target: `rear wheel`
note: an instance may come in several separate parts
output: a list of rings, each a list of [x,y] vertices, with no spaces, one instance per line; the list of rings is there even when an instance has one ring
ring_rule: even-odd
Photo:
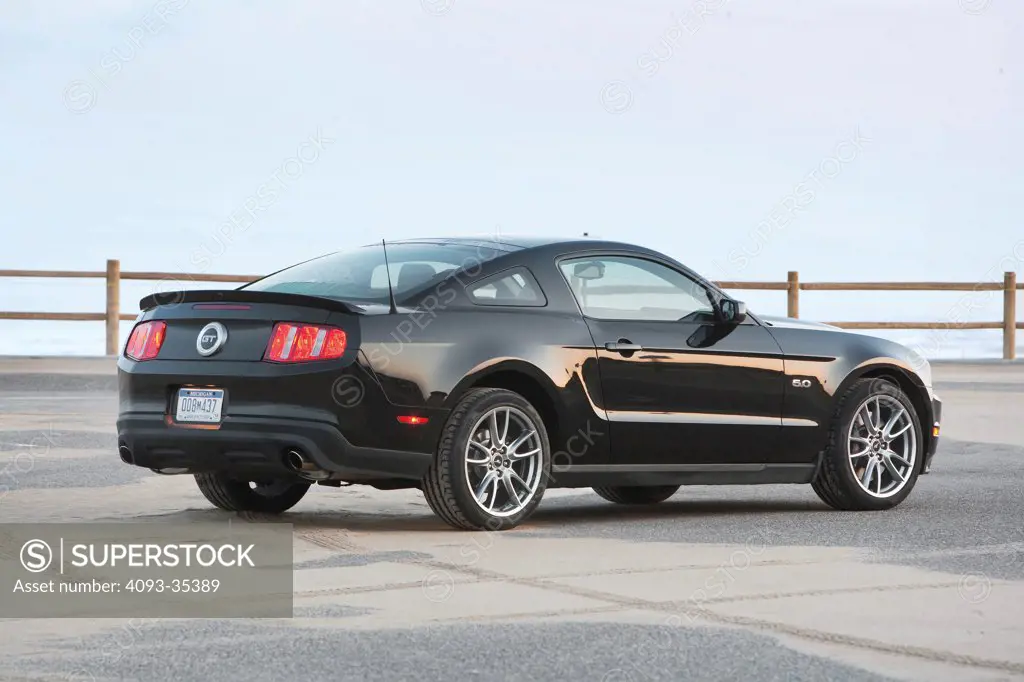
[[[643,505],[660,503],[668,499],[677,492],[680,486],[664,485],[666,486],[619,486],[597,487],[593,488],[594,492],[604,499],[614,503],[632,505]]]
[[[311,485],[307,483],[299,483],[282,479],[273,479],[261,481],[243,481],[232,478],[223,473],[201,473],[194,476],[200,490],[207,499],[218,508],[228,511],[246,511],[276,514],[281,513],[291,508],[301,500]]]
[[[893,383],[879,379],[863,379],[854,383],[838,403],[831,427],[828,445],[812,487],[821,499],[834,508],[842,510],[881,510],[895,507],[908,496],[916,483],[924,456],[922,430],[916,411],[907,396]]]
[[[547,434],[541,417],[530,403],[519,394],[503,389],[483,388],[472,390],[457,404],[445,426],[437,453],[422,483],[423,492],[428,504],[437,516],[455,528],[474,530],[503,530],[513,528],[533,513],[543,496],[550,468],[550,448]]]

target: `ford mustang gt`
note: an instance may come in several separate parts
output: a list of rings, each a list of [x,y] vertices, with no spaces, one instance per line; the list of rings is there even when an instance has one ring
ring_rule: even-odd
[[[223,510],[280,513],[294,506],[312,486],[370,485],[380,489],[419,488],[436,516],[457,529],[511,529],[532,514],[548,487],[588,487],[613,504],[655,504],[687,484],[810,484],[823,502],[839,510],[879,510],[894,507],[909,495],[919,475],[928,472],[939,438],[941,403],[932,390],[930,366],[921,356],[896,343],[824,325],[755,314],[711,282],[662,253],[633,245],[597,240],[443,238],[377,244],[309,260],[232,290],[185,291],[147,296],[119,361],[118,447],[122,461],[164,474],[192,474],[205,498]]]

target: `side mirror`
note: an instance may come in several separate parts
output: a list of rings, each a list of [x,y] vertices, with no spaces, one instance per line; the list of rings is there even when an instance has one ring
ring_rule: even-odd
[[[744,302],[728,299],[723,299],[720,304],[721,315],[723,322],[731,324],[739,324],[747,317],[747,308]]]

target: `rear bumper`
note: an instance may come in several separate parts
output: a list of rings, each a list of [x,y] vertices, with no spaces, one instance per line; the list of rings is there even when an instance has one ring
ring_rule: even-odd
[[[931,399],[932,407],[932,423],[922,425],[928,432],[927,447],[924,465],[922,471],[925,474],[930,472],[932,461],[937,450],[940,438],[939,432],[941,428],[942,402],[937,396],[933,395]]]
[[[241,475],[295,476],[284,462],[285,452],[294,449],[300,450],[322,469],[335,474],[342,480],[385,478],[401,478],[420,480],[432,461],[432,453],[424,453],[355,446],[333,425],[316,421],[266,417],[226,417],[218,429],[184,427],[168,424],[164,414],[122,414],[117,421],[118,442],[123,458],[135,465],[152,469],[182,468],[194,472],[223,471]]]

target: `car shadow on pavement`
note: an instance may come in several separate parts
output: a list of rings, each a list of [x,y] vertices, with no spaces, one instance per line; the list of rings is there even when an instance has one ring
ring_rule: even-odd
[[[829,513],[829,508],[820,502],[808,500],[688,500],[668,501],[653,505],[618,505],[574,496],[543,503],[521,528],[562,527],[576,524],[621,523],[690,518],[695,517],[722,519],[748,516],[752,519],[763,519],[766,514],[805,514],[813,512]],[[249,512],[229,513],[213,509],[191,509],[147,518],[155,522],[223,522],[229,519],[252,523],[291,523],[299,533],[303,530],[344,530],[373,533],[437,532],[452,530],[431,512],[424,503],[422,511],[414,510],[397,514],[386,508],[371,512],[344,510],[293,510],[280,515],[274,515]]]
[[[575,522],[590,523],[605,521],[612,522],[655,520],[695,517],[712,517],[716,518],[748,516],[762,520],[765,514],[780,514],[818,512],[831,512],[828,506],[816,501],[774,500],[672,500],[652,505],[618,505],[590,499],[546,507],[542,504],[527,523],[532,526],[559,525],[571,524]]]
[[[341,510],[290,511],[280,515],[251,512],[227,512],[215,509],[191,509],[133,518],[132,523],[169,523],[174,524],[235,522],[265,524],[292,524],[297,531],[305,529],[313,530],[320,529],[355,530],[369,532],[399,532],[438,531],[450,528],[433,515],[424,505],[423,513],[397,514],[384,508],[379,512],[356,512]]]

